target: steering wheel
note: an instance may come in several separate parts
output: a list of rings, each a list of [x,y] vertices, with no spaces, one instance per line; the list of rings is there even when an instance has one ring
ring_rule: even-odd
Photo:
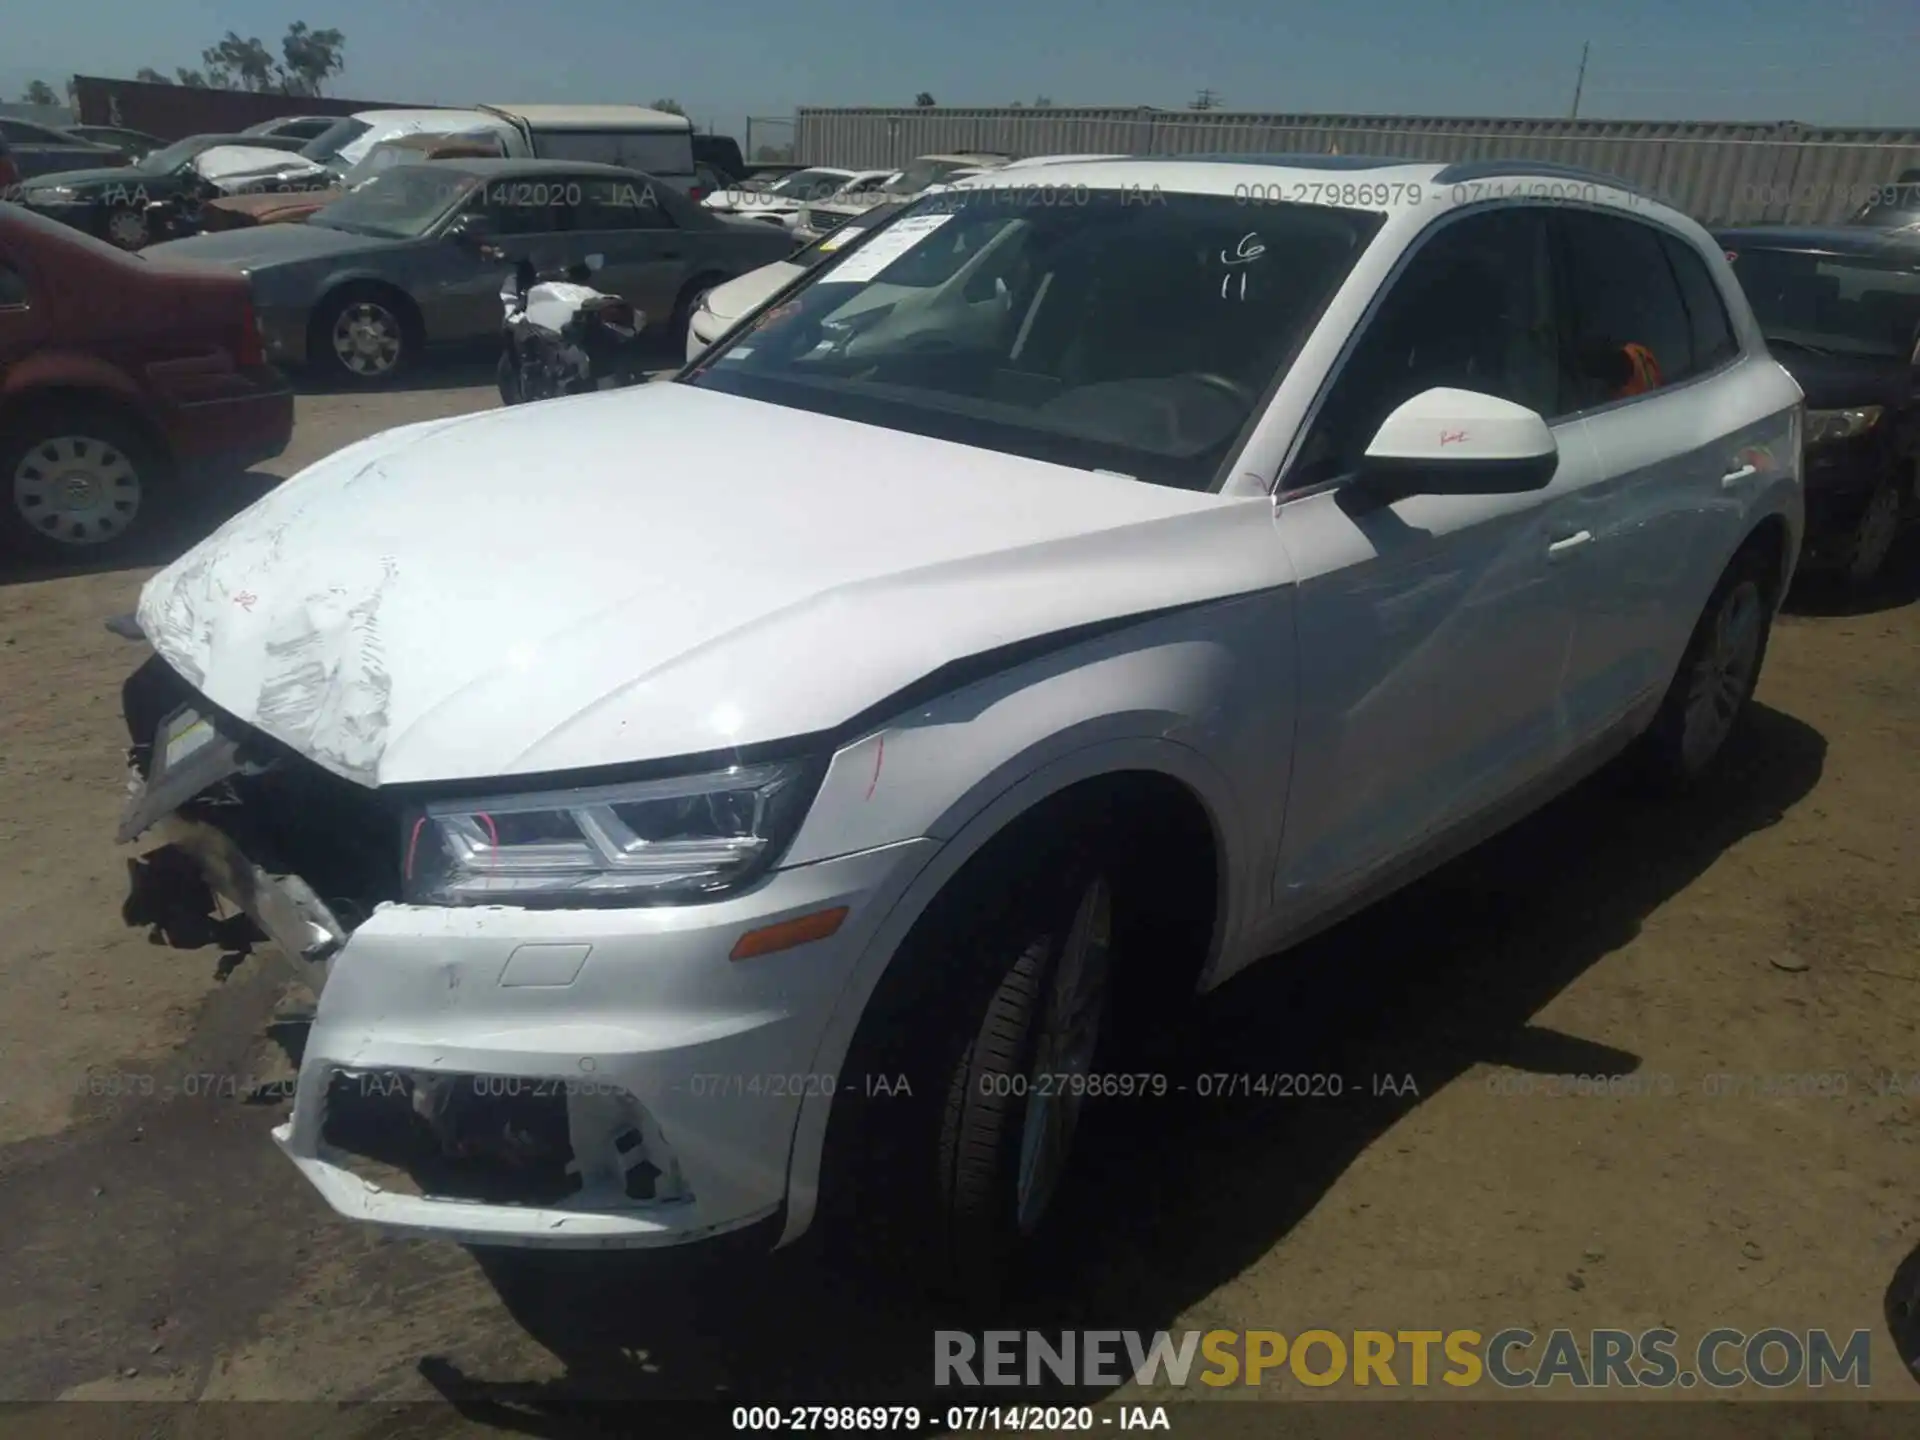
[[[1225,375],[1215,372],[1185,372],[1182,378],[1192,379],[1224,393],[1250,412],[1258,402],[1258,396],[1245,385]]]

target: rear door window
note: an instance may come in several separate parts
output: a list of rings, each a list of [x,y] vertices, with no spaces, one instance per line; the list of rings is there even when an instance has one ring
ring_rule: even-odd
[[[573,229],[577,212],[586,195],[579,176],[539,174],[489,180],[473,206],[486,217],[491,234],[501,237],[555,233]]]
[[[1572,410],[1583,410],[1639,395],[1676,382],[1694,371],[1692,330],[1680,290],[1655,229],[1631,219],[1572,209],[1560,215],[1571,326],[1569,359],[1574,387]]]
[[[602,231],[627,230],[670,230],[678,228],[673,217],[662,203],[655,187],[644,180],[592,177],[579,182],[581,201],[578,209],[577,228],[584,230]]]

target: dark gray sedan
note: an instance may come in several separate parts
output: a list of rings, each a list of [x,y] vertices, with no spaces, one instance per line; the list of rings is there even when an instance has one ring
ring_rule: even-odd
[[[248,275],[269,356],[278,363],[311,366],[359,383],[379,383],[402,371],[428,346],[496,337],[501,325],[500,285],[512,268],[498,256],[527,257],[541,270],[562,268],[601,255],[594,286],[625,298],[663,330],[662,343],[681,349],[694,300],[708,288],[785,256],[794,245],[783,229],[711,215],[672,188],[636,171],[582,162],[473,158],[393,166],[300,223],[270,225],[202,235],[150,247],[143,253],[154,261],[211,263]]]

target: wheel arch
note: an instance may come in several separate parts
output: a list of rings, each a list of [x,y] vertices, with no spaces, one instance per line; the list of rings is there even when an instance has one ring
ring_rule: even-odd
[[[1207,837],[1205,858],[1187,857],[1183,899],[1209,901],[1205,937],[1159,978],[1173,989],[1195,990],[1216,961],[1250,890],[1249,876],[1232,873],[1248,854],[1227,780],[1198,750],[1159,735],[1137,735],[1091,743],[1056,757],[995,794],[977,797],[950,837],[909,882],[861,952],[834,1005],[810,1068],[817,1074],[838,1073],[854,1046],[880,987],[917,926],[973,872],[972,866],[1004,847],[1022,844],[1034,826],[1079,820],[1130,807],[1160,822],[1168,835]],[[789,1155],[786,1218],[779,1244],[788,1244],[810,1229],[818,1209],[833,1095],[810,1093],[801,1101]]]
[[[62,408],[103,410],[134,426],[162,460],[171,465],[177,460],[167,432],[144,397],[131,383],[107,366],[97,365],[86,371],[68,369],[37,383],[29,376],[25,383],[10,386],[0,394],[0,431],[4,431],[16,417],[37,415]]]

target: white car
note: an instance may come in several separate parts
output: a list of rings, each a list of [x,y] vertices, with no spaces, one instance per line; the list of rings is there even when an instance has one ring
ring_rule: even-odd
[[[690,311],[685,357],[690,364],[738,321],[816,265],[860,243],[868,233],[903,210],[907,202],[896,202],[864,211],[843,225],[784,259],[771,263],[702,293]]]
[[[935,185],[948,184],[1008,165],[1008,157],[982,152],[922,155],[900,170],[858,193],[847,193],[809,202],[801,207],[792,226],[796,238],[806,243],[817,239],[864,209],[922,194]]]
[[[1647,775],[1686,782],[1714,764],[1752,691],[1802,537],[1801,393],[1767,350],[1721,251],[1693,220],[1603,178],[1497,161],[1448,167],[1333,158],[1291,166],[1165,158],[1060,167],[1076,204],[1011,206],[985,182],[925,199],[666,383],[399,427],[312,464],[146,582],[136,622],[156,653],[125,690],[137,777],[122,835],[170,838],[274,938],[319,995],[280,1146],[343,1216],[481,1245],[658,1248],[756,1227],[785,1244],[822,1219],[901,1238],[938,1273],[985,1282],[1045,1234],[1085,1094],[1115,1095],[1169,1008],[1426,871],[1630,748]]]
[[[705,197],[701,202],[705,207],[741,217],[778,223],[791,228],[802,208],[810,202],[867,195],[899,172],[883,170],[855,171],[822,166],[791,173],[764,185],[751,180],[730,185]]]

